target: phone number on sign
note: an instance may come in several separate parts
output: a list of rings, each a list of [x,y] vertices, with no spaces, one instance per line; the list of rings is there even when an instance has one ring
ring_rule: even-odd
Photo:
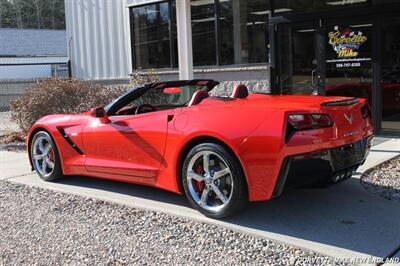
[[[351,67],[360,67],[361,65],[361,63],[359,62],[354,62],[352,63],[336,63],[336,67],[338,68]]]

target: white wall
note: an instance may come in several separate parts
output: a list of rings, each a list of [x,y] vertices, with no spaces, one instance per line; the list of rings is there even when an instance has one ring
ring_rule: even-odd
[[[34,67],[30,66],[0,66],[0,78],[3,79],[9,80],[14,79],[29,79],[44,78],[51,77],[52,75],[51,66],[49,65],[39,65]]]
[[[51,77],[53,74],[52,65],[58,65],[59,69],[61,69],[61,74],[60,72],[56,73],[62,75],[68,75],[67,65],[68,59],[67,57],[49,57],[39,56],[37,57],[0,57],[0,80],[6,81],[13,80],[26,80]]]
[[[126,7],[129,0],[65,0],[65,4],[67,39],[71,61],[73,77],[89,80],[116,79],[128,79],[131,72],[131,55],[129,25],[129,9]]]

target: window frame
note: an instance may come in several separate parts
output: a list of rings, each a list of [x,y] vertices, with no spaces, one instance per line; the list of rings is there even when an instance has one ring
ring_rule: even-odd
[[[168,3],[169,23],[169,38],[170,62],[169,67],[159,68],[157,69],[178,69],[178,62],[175,63],[175,57],[177,52],[175,48],[174,37],[175,32],[177,35],[176,28],[174,30],[174,21],[176,24],[176,19],[173,15],[174,13],[173,8],[176,8],[175,0],[166,0],[153,3],[145,3],[129,7],[130,32],[131,48],[132,69],[142,69],[142,66],[137,65],[135,56],[136,56],[135,42],[134,27],[134,22],[132,14],[132,9],[150,5],[160,4],[164,3]],[[213,0],[214,10],[215,16],[214,20],[215,38],[215,60],[216,64],[208,65],[200,65],[196,67],[200,68],[210,66],[222,67],[226,66],[243,65],[252,65],[269,64],[268,60],[265,62],[258,63],[238,64],[230,64],[226,65],[221,63],[221,27],[220,20],[221,16],[220,11],[220,0]],[[273,0],[264,0],[269,2],[269,6],[271,14],[266,17],[266,39],[268,40],[267,47],[268,47],[270,43],[269,36],[269,19],[273,14]],[[269,51],[266,52],[269,54]]]
[[[132,9],[139,8],[146,6],[154,5],[159,4],[168,3],[168,13],[169,19],[168,17],[169,35],[169,44],[170,58],[169,67],[159,68],[162,69],[173,69],[179,66],[174,64],[175,59],[175,46],[173,38],[174,34],[174,30],[173,25],[174,25],[172,5],[175,9],[175,4],[172,3],[176,0],[166,0],[152,3],[146,3],[129,7],[129,13],[130,33],[130,37],[132,65],[132,70],[139,69],[143,69],[142,66],[137,66],[136,61],[135,37],[134,30],[134,21],[132,13]]]
[[[221,30],[220,23],[221,13],[220,8],[221,10],[220,0],[214,0],[214,2],[216,13],[216,17],[215,15],[216,21],[215,20],[216,29],[215,27],[216,35],[216,52],[217,56],[216,61],[217,62],[216,66],[219,67],[231,66],[256,65],[264,65],[269,64],[270,56],[270,41],[269,36],[270,38],[269,31],[270,31],[269,24],[269,19],[273,16],[274,12],[274,1],[277,1],[275,0],[263,0],[267,3],[267,7],[269,8],[270,13],[266,18],[265,23],[266,21],[265,28],[265,38],[267,41],[266,45],[267,49],[266,53],[268,58],[269,59],[264,62],[258,63],[248,63],[234,64],[236,63],[230,64],[221,64]],[[235,0],[231,0],[232,2]]]

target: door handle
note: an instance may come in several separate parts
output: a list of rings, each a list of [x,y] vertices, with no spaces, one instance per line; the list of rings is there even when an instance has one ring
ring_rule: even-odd
[[[315,73],[318,71],[314,69],[315,70],[312,70],[311,74],[311,78],[312,80],[311,81],[313,86],[315,86],[315,79],[314,81]]]
[[[167,117],[167,121],[170,122],[173,120],[174,116],[175,115],[170,114],[172,115],[168,115]]]

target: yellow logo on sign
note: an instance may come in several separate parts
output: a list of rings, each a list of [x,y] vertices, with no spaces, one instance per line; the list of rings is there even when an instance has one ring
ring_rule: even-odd
[[[368,38],[360,31],[356,32],[350,29],[347,29],[342,32],[338,31],[330,32],[328,33],[329,41],[339,58],[345,58],[354,57],[358,56],[359,52],[360,46],[367,41]]]

